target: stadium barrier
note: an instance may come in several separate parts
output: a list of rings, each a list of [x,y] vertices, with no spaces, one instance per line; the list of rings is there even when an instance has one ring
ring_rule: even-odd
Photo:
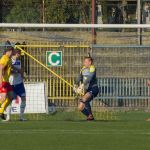
[[[100,94],[98,99],[103,101],[103,105],[106,106],[105,105],[109,107],[122,107],[134,109],[140,109],[138,108],[148,109],[150,104],[150,100],[149,87],[147,83],[149,81],[150,77],[149,65],[150,61],[150,55],[149,46],[127,46],[97,45],[93,45],[92,48],[92,55],[96,63],[95,63],[97,70],[97,74],[99,81]]]
[[[84,56],[87,56],[90,51],[96,63],[98,80],[100,90],[100,94],[96,102],[93,102],[93,106],[98,107],[116,107],[141,108],[149,108],[149,89],[147,85],[148,78],[149,72],[144,72],[146,67],[148,67],[143,60],[144,59],[148,60],[148,47],[126,47],[128,46],[122,47],[103,47],[105,46],[99,47],[92,47],[92,52],[89,45],[62,45],[64,46],[56,45],[47,46],[35,45],[27,45],[23,48],[27,48],[27,52],[31,54],[40,61],[44,63],[45,60],[40,58],[42,55],[37,55],[32,48],[36,49],[37,53],[40,51],[36,48],[42,47],[42,53],[44,48],[48,48],[55,52],[58,51],[63,50],[63,56],[64,54],[63,62],[64,66],[62,71],[62,67],[57,66],[50,68],[52,69],[61,76],[64,80],[55,77],[55,75],[50,77],[46,76],[47,80],[47,88],[50,91],[47,91],[49,100],[58,105],[68,106],[69,105],[76,106],[78,102],[74,101],[75,96],[71,87],[73,85],[75,78],[77,78]],[[41,78],[39,74],[37,80],[44,77],[42,73],[41,74]],[[38,69],[40,73],[42,70],[37,67],[36,72]],[[31,75],[35,74],[30,72],[30,76]],[[27,80],[31,80],[32,76]],[[144,71],[141,71],[143,68],[144,67]],[[29,70],[35,70],[30,68]],[[68,84],[64,82],[66,80]],[[86,52],[84,51],[86,47]],[[72,100],[71,102],[68,100]]]

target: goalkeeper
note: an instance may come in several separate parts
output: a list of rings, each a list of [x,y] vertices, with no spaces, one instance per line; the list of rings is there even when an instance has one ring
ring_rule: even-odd
[[[80,101],[78,108],[87,118],[88,121],[94,120],[94,116],[93,116],[90,103],[93,99],[93,98],[97,96],[99,92],[99,89],[97,85],[96,70],[95,66],[93,64],[93,59],[90,57],[85,57],[84,61],[84,65],[80,72],[80,74],[76,83],[74,90],[77,94],[82,95],[83,95]],[[77,88],[75,87],[80,86]]]

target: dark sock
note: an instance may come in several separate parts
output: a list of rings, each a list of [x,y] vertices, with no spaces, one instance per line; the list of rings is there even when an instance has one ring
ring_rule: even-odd
[[[88,117],[90,113],[89,112],[85,107],[81,112],[86,116]]]
[[[89,102],[85,104],[86,109],[88,110],[89,114],[92,114],[91,106]]]

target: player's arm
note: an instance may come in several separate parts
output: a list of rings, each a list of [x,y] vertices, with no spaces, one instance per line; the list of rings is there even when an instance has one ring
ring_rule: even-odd
[[[5,67],[4,65],[0,64],[0,85],[2,83],[3,77],[3,71]]]
[[[4,70],[8,63],[9,59],[7,59],[3,57],[2,57],[0,61],[0,85],[2,82],[3,78],[3,74]]]
[[[21,73],[21,69],[16,68],[15,66],[11,65],[11,73],[15,74],[16,73]]]
[[[82,94],[83,92],[83,80],[82,69],[80,72],[80,74],[79,74],[74,86],[74,92],[78,94]]]
[[[83,83],[83,79],[82,70],[84,69],[81,69],[77,79],[76,80],[75,84],[78,86],[82,83]]]
[[[21,69],[16,68],[13,64],[11,67],[11,73],[15,74],[16,73],[20,73],[22,77],[23,79],[24,77],[24,69],[21,68]]]
[[[77,85],[79,86],[81,82],[82,84],[83,80],[83,76],[81,72],[80,73],[77,79],[76,84]]]
[[[24,78],[24,69],[22,67],[20,70],[21,77]]]

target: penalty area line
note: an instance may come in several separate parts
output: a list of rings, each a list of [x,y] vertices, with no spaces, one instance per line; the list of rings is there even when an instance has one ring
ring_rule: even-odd
[[[59,129],[61,130],[53,129],[31,129],[27,130],[27,129],[25,130],[1,130],[1,132],[0,133],[4,135],[5,134],[56,134],[58,135],[63,133],[66,134],[73,134],[90,135],[113,135],[111,134],[116,135],[121,135],[125,134],[136,135],[150,135],[150,129],[149,131],[147,130],[148,131],[144,130],[146,131],[138,130],[106,130],[108,131],[104,130],[67,130]]]

